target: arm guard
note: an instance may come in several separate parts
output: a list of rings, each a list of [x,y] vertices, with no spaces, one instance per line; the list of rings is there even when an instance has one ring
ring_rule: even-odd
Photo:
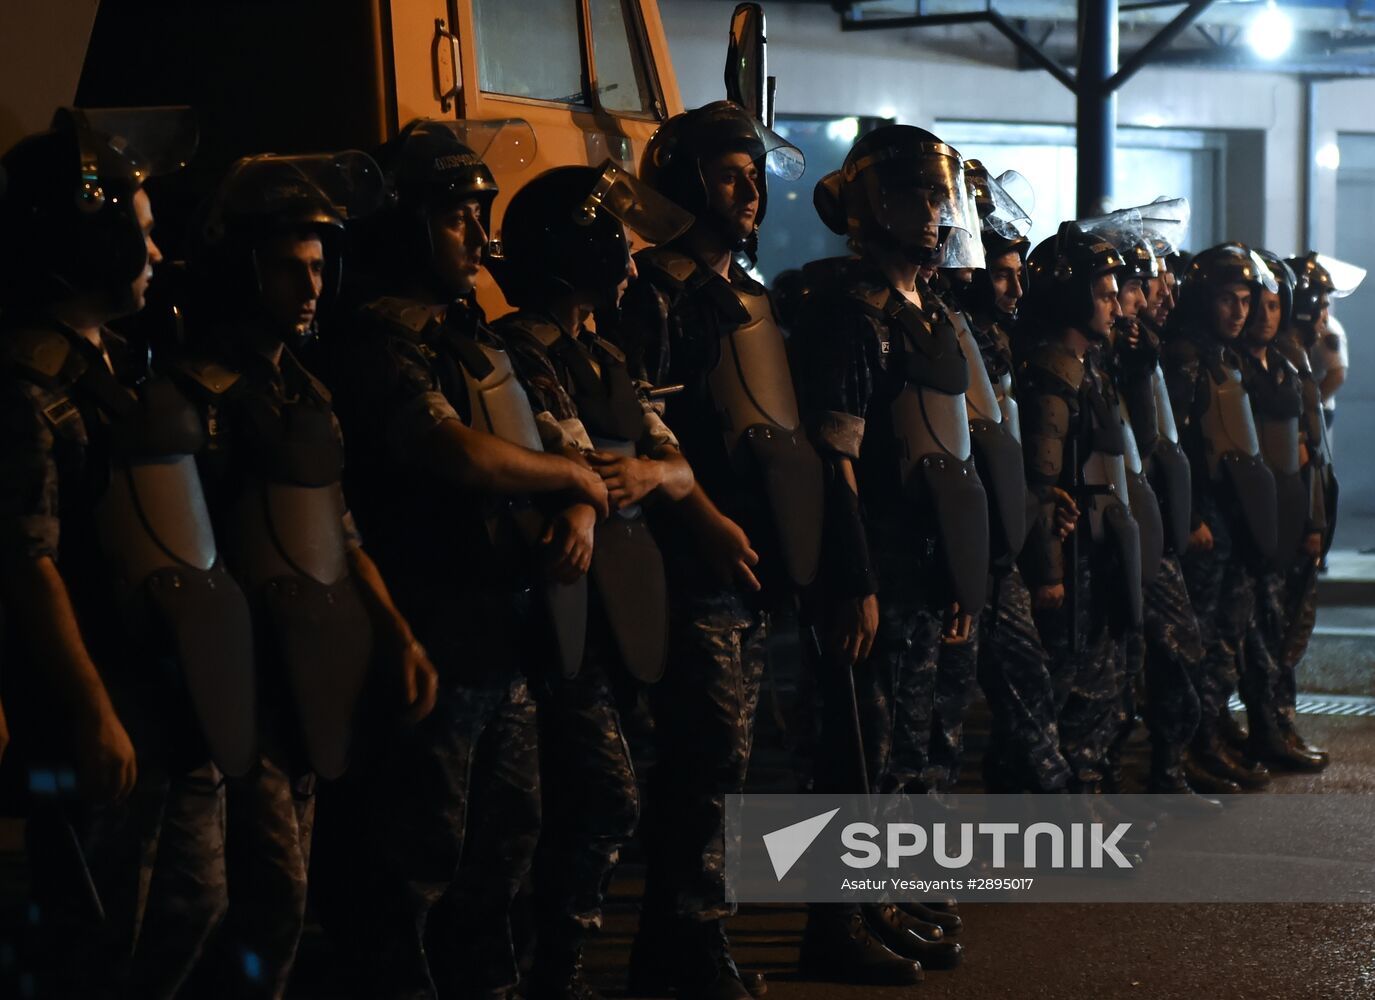
[[[822,553],[822,575],[828,596],[835,599],[864,597],[878,592],[878,580],[871,561],[859,499],[850,487],[835,461],[826,462],[826,499]]]

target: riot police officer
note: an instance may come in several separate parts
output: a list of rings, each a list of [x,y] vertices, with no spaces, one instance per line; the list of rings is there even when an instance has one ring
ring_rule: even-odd
[[[1298,575],[1321,559],[1326,518],[1323,483],[1306,441],[1304,383],[1301,374],[1278,345],[1279,334],[1291,325],[1295,282],[1294,272],[1276,256],[1262,249],[1256,253],[1269,268],[1278,287],[1274,293],[1262,287],[1245,332],[1245,349],[1240,355],[1264,459],[1276,478],[1278,526],[1275,560],[1259,574],[1256,611],[1246,638],[1244,668],[1238,683],[1249,721],[1245,752],[1273,769],[1320,770],[1329,762],[1325,751],[1309,747],[1295,729],[1295,662],[1286,662],[1284,645],[1289,626],[1285,588],[1285,576],[1296,570]],[[1320,447],[1326,430],[1317,412],[1311,413]]]
[[[1129,499],[1140,530],[1143,571],[1143,629],[1128,636],[1122,725],[1113,749],[1118,758],[1133,729],[1138,702],[1135,682],[1144,680],[1146,721],[1150,732],[1152,751],[1147,790],[1186,796],[1192,791],[1183,773],[1183,757],[1197,727],[1200,709],[1196,686],[1204,655],[1197,620],[1192,610],[1177,554],[1187,548],[1190,487],[1187,462],[1178,446],[1159,362],[1159,340],[1151,325],[1167,295],[1157,251],[1170,249],[1183,238],[1187,201],[1168,220],[1159,204],[1114,213],[1097,232],[1115,240],[1125,264],[1117,271],[1122,316],[1115,322],[1106,366],[1117,387],[1128,432],[1124,439]],[[1201,799],[1192,803],[1194,811],[1215,811],[1217,803]],[[1148,224],[1143,214],[1154,213]],[[1176,809],[1189,807],[1181,800]]]
[[[1109,750],[1119,725],[1121,638],[1140,624],[1141,580],[1139,529],[1131,511],[1126,471],[1126,433],[1115,385],[1103,367],[1102,352],[1121,313],[1116,274],[1126,264],[1114,245],[1065,222],[1056,235],[1035,247],[1028,259],[1029,286],[1023,309],[1028,345],[1034,336],[1039,345],[1030,350],[1021,385],[1023,438],[1028,480],[1041,505],[1023,558],[1041,635],[1052,658],[1059,707],[1061,747],[1072,771],[1071,788],[1091,792],[1100,787],[1107,773]],[[1053,530],[1054,487],[1064,488],[1080,499],[1084,514],[1067,543]]]
[[[0,584],[8,614],[7,681],[17,746],[37,793],[27,830],[34,896],[48,945],[33,971],[45,996],[175,996],[225,907],[220,770],[242,774],[254,752],[251,637],[245,600],[221,562],[194,467],[204,441],[193,408],[171,383],[150,373],[147,354],[109,329],[108,322],[139,312],[161,254],[152,237],[154,219],[145,180],[183,165],[195,147],[196,129],[188,108],[147,111],[60,109],[50,131],[27,137],[3,156],[8,185],[0,206],[0,303],[4,311],[0,340],[0,466]],[[76,801],[56,804],[51,797],[71,793],[74,770]]]
[[[853,674],[868,784],[877,791],[923,791],[939,784],[942,767],[931,759],[935,733],[951,733],[963,721],[936,689],[941,645],[968,643],[985,600],[989,567],[989,508],[971,450],[966,395],[971,369],[954,327],[920,271],[940,263],[953,267],[978,266],[977,217],[969,201],[959,154],[926,130],[898,124],[873,131],[854,144],[841,169],[818,182],[813,202],[828,229],[849,236],[858,257],[813,262],[805,270],[811,303],[800,346],[809,423],[827,461],[828,503],[820,620],[827,650],[820,676]],[[948,968],[961,960],[958,946],[939,939],[900,907],[813,906],[803,944],[803,971],[827,978],[868,982],[910,982],[917,964]],[[834,720],[844,716],[832,681],[822,734],[821,765],[843,753]],[[818,764],[817,787],[839,790],[837,776]],[[960,260],[949,244],[958,235],[970,256]]]
[[[735,104],[719,102],[678,115],[664,124],[646,147],[639,170],[642,180],[697,218],[686,234],[635,256],[638,274],[624,296],[620,341],[637,376],[654,386],[682,385],[684,390],[666,397],[664,417],[694,472],[695,487],[683,500],[661,510],[660,541],[670,582],[670,654],[664,679],[649,691],[658,757],[648,782],[642,828],[648,868],[640,926],[631,960],[630,992],[655,992],[674,985],[680,996],[738,998],[747,994],[730,952],[722,921],[733,912],[724,885],[724,796],[744,790],[771,615],[816,575],[822,502],[820,464],[802,429],[783,338],[768,294],[735,258],[752,247],[768,206],[767,172],[795,178],[803,172],[802,154]]]
[[[398,682],[377,685],[417,720],[433,707],[434,670],[359,541],[341,489],[343,446],[327,388],[298,362],[294,348],[315,331],[320,304],[337,292],[344,222],[379,207],[382,191],[380,168],[364,153],[348,151],[307,157],[252,156],[233,163],[210,203],[200,236],[202,247],[192,262],[204,301],[191,314],[194,346],[178,370],[180,382],[201,410],[208,442],[201,464],[211,515],[229,549],[229,567],[252,601],[260,666],[260,752],[248,775],[227,782],[227,847],[230,905],[220,940],[230,959],[222,983],[237,995],[283,996],[304,920],[307,870],[314,811],[314,776],[338,778],[347,763],[356,708],[373,660],[401,674]]]
[[[544,454],[531,406],[476,300],[496,183],[484,156],[517,169],[533,147],[529,126],[519,122],[474,123],[419,120],[408,124],[379,155],[390,186],[392,202],[363,236],[373,272],[359,290],[362,303],[333,363],[342,421],[351,441],[349,484],[358,520],[397,601],[436,664],[441,679],[436,709],[420,726],[382,739],[322,804],[319,889],[322,919],[360,961],[370,996],[429,997],[459,989],[507,995],[519,981],[508,910],[532,861],[539,823],[535,715],[525,676],[581,656],[581,620],[569,616],[571,634],[550,627],[547,615],[577,610],[586,590],[554,582],[534,563],[536,542],[553,572],[577,580],[588,545],[570,510],[585,503],[604,516],[607,492],[596,473],[562,455]],[[554,501],[548,510],[534,507],[532,497]]]
[[[970,388],[966,393],[976,465],[992,500],[990,533],[994,543],[989,599],[971,644],[944,648],[942,657],[965,655],[970,646],[977,657],[977,675],[992,715],[990,743],[983,765],[984,786],[991,792],[1056,792],[1066,789],[1070,773],[1061,751],[1048,658],[1035,627],[1029,593],[1017,564],[1036,502],[1027,490],[1020,443],[1021,435],[1011,337],[1026,280],[1025,261],[1030,245],[1024,234],[1030,223],[1029,213],[1002,185],[1021,180],[1013,171],[994,179],[980,162],[965,161],[966,175],[978,208],[986,267],[973,271],[967,286],[955,285],[962,314],[951,312],[964,352],[971,363]],[[1061,508],[1056,512],[1061,532],[1071,529],[1075,515],[1069,494],[1058,491]],[[983,364],[986,376],[973,366]]]
[[[692,473],[673,436],[629,374],[622,351],[586,325],[594,314],[604,329],[610,324],[623,285],[634,273],[626,229],[656,244],[680,235],[693,222],[690,215],[609,161],[599,168],[568,166],[545,172],[520,189],[504,212],[501,259],[492,266],[508,300],[519,309],[494,324],[531,398],[546,449],[590,464],[604,476],[616,511],[598,525],[595,510],[583,504],[577,513],[593,536],[588,571],[592,583],[586,652],[574,676],[548,670],[533,679],[539,725],[543,829],[536,865],[536,955],[527,996],[585,1000],[598,996],[581,976],[581,951],[587,934],[601,926],[601,903],[623,843],[633,834],[638,812],[638,792],[617,705],[635,694],[635,682],[653,683],[661,677],[667,652],[667,585],[662,557],[643,512],[647,503],[682,500],[692,488]]]
[[[1274,558],[1277,531],[1275,479],[1263,459],[1236,352],[1253,301],[1259,289],[1276,290],[1269,268],[1240,243],[1216,246],[1194,256],[1187,269],[1178,305],[1171,315],[1162,362],[1181,442],[1190,462],[1193,487],[1192,534],[1181,563],[1206,650],[1200,685],[1201,719],[1190,752],[1191,782],[1204,791],[1210,774],[1219,791],[1229,790],[1228,782],[1247,788],[1262,788],[1270,778],[1262,766],[1238,758],[1231,745],[1235,740],[1228,701],[1235,688],[1242,647],[1255,607],[1255,571]]]

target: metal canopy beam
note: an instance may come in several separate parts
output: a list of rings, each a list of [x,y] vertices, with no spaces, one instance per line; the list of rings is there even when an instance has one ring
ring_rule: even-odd
[[[986,0],[983,10],[867,20],[853,18],[847,10],[841,12],[841,31],[864,31],[897,28],[913,28],[986,23],[1005,36],[1026,57],[1045,70],[1076,95],[1077,208],[1080,216],[1100,214],[1105,200],[1111,199],[1114,186],[1113,165],[1115,151],[1116,91],[1150,60],[1156,58],[1212,4],[1212,0],[1187,0],[1182,10],[1118,68],[1118,0],[1079,0],[1079,61],[1074,75],[1004,17]],[[1152,0],[1139,0],[1122,8],[1129,10],[1172,5]]]

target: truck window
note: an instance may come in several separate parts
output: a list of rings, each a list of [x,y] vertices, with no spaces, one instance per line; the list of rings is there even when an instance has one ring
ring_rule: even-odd
[[[485,92],[584,106],[589,106],[584,84],[581,33],[579,23],[578,0],[522,0],[518,4],[505,0],[474,0],[475,42],[478,56],[480,89]]]
[[[634,0],[589,0],[599,99],[602,107],[611,112],[661,115],[662,110],[647,69],[643,37]]]

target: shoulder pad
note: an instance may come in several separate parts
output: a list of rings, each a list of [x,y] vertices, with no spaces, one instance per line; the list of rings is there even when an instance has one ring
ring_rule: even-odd
[[[809,294],[824,297],[842,297],[856,300],[870,310],[881,311],[886,305],[891,294],[891,290],[886,280],[857,257],[838,257],[814,261],[805,265],[803,271],[805,284]]]
[[[1034,350],[1028,359],[1028,368],[1032,371],[1048,377],[1066,392],[1074,394],[1078,392],[1083,381],[1086,365],[1072,351],[1060,344],[1043,343]]]
[[[413,300],[391,297],[382,297],[366,304],[360,311],[375,322],[386,331],[411,339],[416,339],[444,315],[445,306],[417,302]]]
[[[187,376],[213,396],[222,395],[241,379],[241,373],[208,359],[192,359],[182,364],[180,368]]]
[[[0,335],[0,357],[6,364],[21,368],[44,379],[53,379],[60,375],[70,360],[84,368],[84,361],[72,352],[72,343],[60,331],[42,328],[24,327],[6,331]]]
[[[625,353],[616,345],[610,341],[598,335],[593,335],[591,338],[592,343],[602,352],[609,356],[620,365],[625,365],[627,360]]]
[[[491,325],[492,330],[503,339],[511,333],[518,333],[536,341],[547,349],[557,342],[562,335],[562,329],[555,323],[545,317],[520,311],[502,317]]]
[[[634,256],[639,273],[650,275],[676,289],[684,288],[699,268],[698,262],[690,256],[669,248],[653,247],[642,250]]]

